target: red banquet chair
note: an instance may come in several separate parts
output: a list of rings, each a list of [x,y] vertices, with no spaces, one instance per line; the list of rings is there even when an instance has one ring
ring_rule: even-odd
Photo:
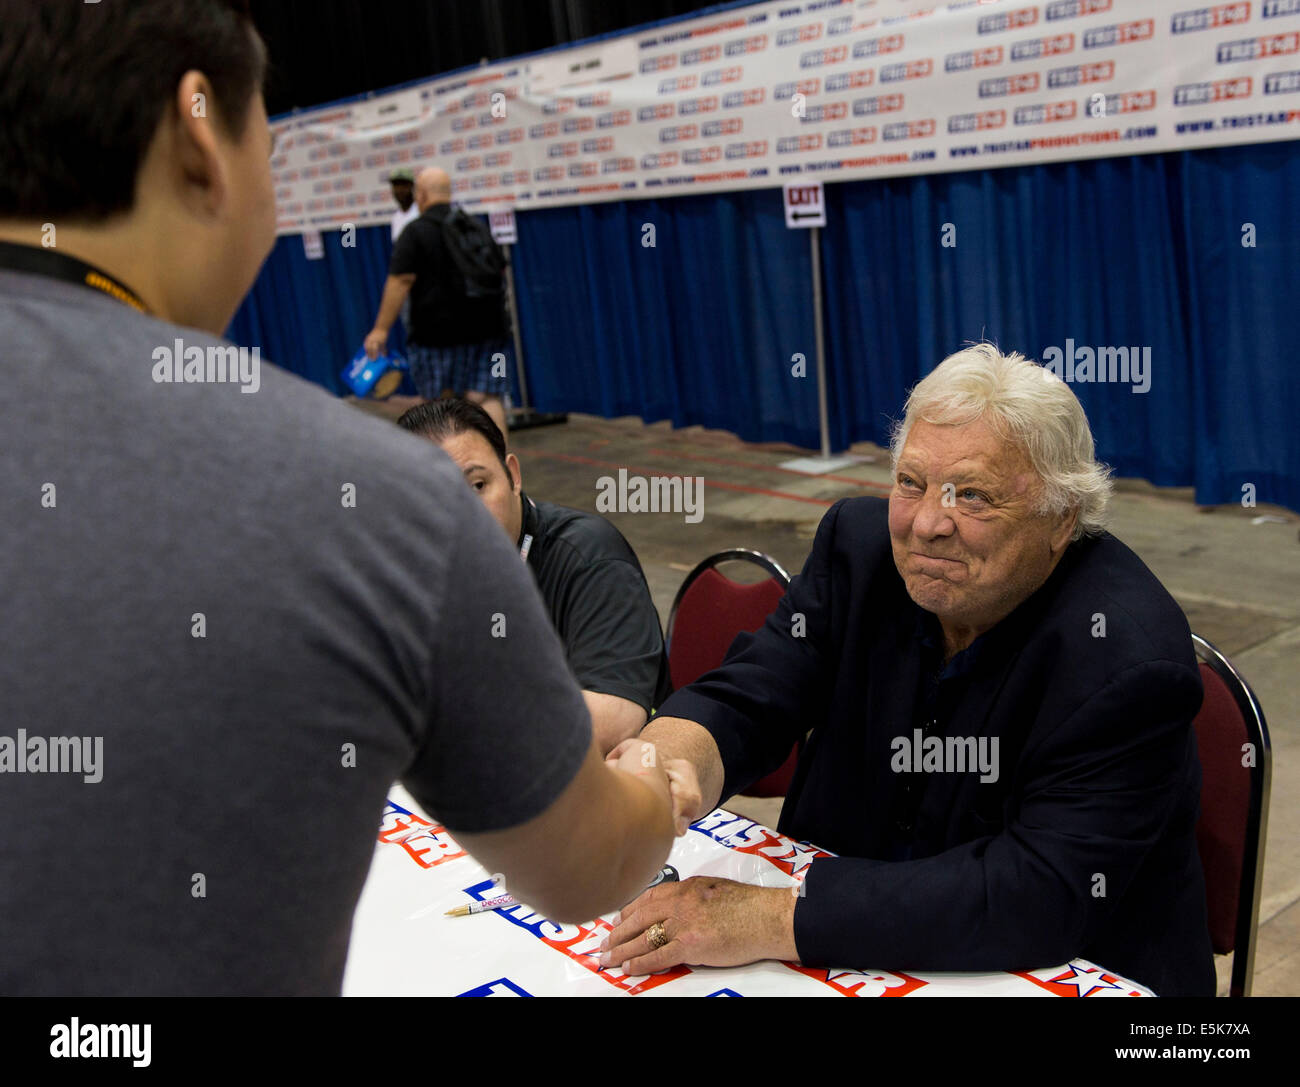
[[[771,556],[749,549],[729,549],[705,558],[688,574],[677,593],[670,612],[667,637],[670,674],[674,690],[682,688],[722,663],[732,642],[739,633],[756,631],[779,603],[790,581],[789,575]],[[785,796],[794,773],[800,745],[796,744],[781,767],[749,787],[745,795],[764,797]],[[717,570],[718,565],[734,561],[753,562],[770,575],[759,582],[746,584],[733,581]]]
[[[1250,996],[1252,982],[1271,777],[1271,748],[1263,712],[1252,690],[1227,657],[1206,640],[1192,634],[1204,687],[1204,702],[1194,721],[1202,771],[1201,812],[1197,828],[1198,848],[1205,875],[1211,937],[1215,954],[1233,954],[1230,996]]]

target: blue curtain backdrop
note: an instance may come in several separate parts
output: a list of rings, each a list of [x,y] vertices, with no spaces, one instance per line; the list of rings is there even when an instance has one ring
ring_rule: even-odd
[[[1150,347],[1150,391],[1135,394],[1132,384],[1072,384],[1092,422],[1100,457],[1120,472],[1162,485],[1194,485],[1198,503],[1240,502],[1244,483],[1254,484],[1257,500],[1300,509],[1300,379],[1289,351],[1300,293],[1300,141],[1242,147],[827,185],[829,223],[822,244],[831,440],[837,450],[858,439],[884,443],[910,386],[962,343],[986,338],[1040,360],[1053,345]],[[526,372],[533,406],[724,428],[747,440],[818,446],[809,237],[785,228],[779,189],[520,212],[514,262]],[[232,339],[339,393],[339,373],[373,323],[391,246],[385,225],[357,230],[355,248],[343,249],[339,232],[325,234],[325,259],[307,262],[298,236],[281,238],[229,331]],[[796,354],[806,357],[806,378],[791,374]],[[1254,245],[1243,246],[1245,224],[1254,224]]]

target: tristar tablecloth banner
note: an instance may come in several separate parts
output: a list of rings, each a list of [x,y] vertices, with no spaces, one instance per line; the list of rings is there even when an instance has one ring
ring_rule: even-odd
[[[281,233],[388,222],[393,206],[386,178],[395,166],[440,165],[452,175],[456,202],[479,211],[778,186],[798,175],[830,181],[959,170],[1297,138],[1300,134],[1300,0],[1258,0],[1200,5],[1182,0],[962,0],[945,4],[917,0],[789,0],[749,5],[521,60],[503,62],[369,98],[278,119],[273,160]]]
[[[600,945],[613,929],[612,913],[584,924],[562,924],[519,904],[470,916],[447,916],[448,909],[499,897],[502,888],[442,827],[424,814],[404,789],[394,785],[382,817],[374,859],[354,917],[342,991],[345,996],[792,996],[827,997],[979,996],[1133,997],[1154,995],[1148,989],[1086,960],[1028,971],[988,973],[909,973],[862,969],[827,969],[769,960],[726,969],[680,965],[654,975],[635,975],[598,963]],[[834,855],[804,842],[794,841],[754,821],[717,808],[675,842],[668,860],[683,878],[711,876],[797,892],[812,863]]]

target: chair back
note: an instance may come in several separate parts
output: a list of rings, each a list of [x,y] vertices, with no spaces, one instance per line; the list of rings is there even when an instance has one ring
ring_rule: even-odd
[[[703,560],[687,576],[677,594],[669,616],[667,637],[670,672],[674,689],[680,689],[721,664],[737,634],[758,630],[786,592],[790,577],[772,557],[746,548],[721,551]],[[747,790],[747,795],[764,797],[783,796],[788,789],[797,762],[798,748],[796,744],[783,765]],[[754,562],[768,572],[768,578],[747,585],[733,581],[717,570],[718,565],[734,561]]]
[[[1194,721],[1202,771],[1201,810],[1196,839],[1205,877],[1211,937],[1215,953],[1234,955],[1230,993],[1234,996],[1249,996],[1252,980],[1256,930],[1261,889],[1271,771],[1271,748],[1263,712],[1252,690],[1229,660],[1205,639],[1192,634],[1204,688],[1204,702]]]

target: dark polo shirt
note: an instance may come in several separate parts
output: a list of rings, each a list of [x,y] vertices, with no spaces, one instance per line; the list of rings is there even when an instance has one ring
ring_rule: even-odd
[[[524,496],[520,546],[531,536],[527,559],[580,688],[632,700],[649,712],[667,699],[671,686],[659,619],[637,557],[621,533],[603,517]]]

